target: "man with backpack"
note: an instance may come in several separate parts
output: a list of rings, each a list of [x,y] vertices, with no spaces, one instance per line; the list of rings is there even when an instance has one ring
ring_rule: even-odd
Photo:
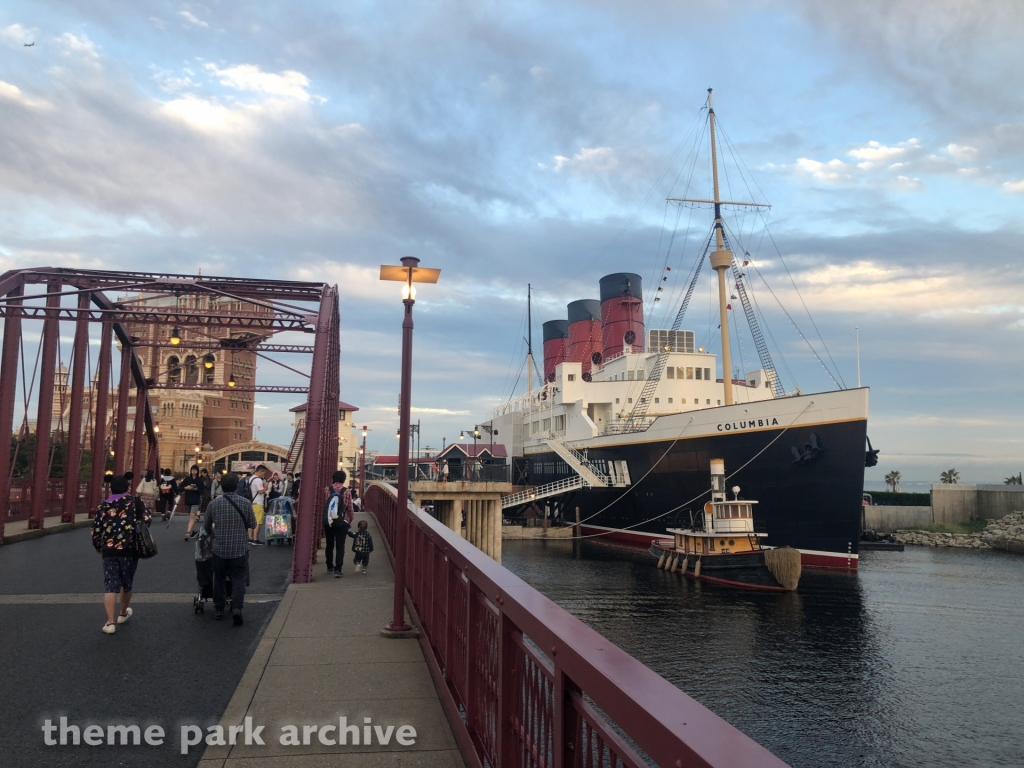
[[[236,626],[243,624],[242,613],[248,570],[248,549],[247,530],[251,536],[257,525],[252,503],[235,493],[239,486],[239,477],[233,473],[228,473],[220,483],[224,493],[210,502],[205,517],[204,526],[207,536],[212,536],[213,542],[212,546],[214,574],[213,579],[213,595],[215,618],[223,618],[226,605],[226,579],[230,577],[232,585],[231,608],[233,622]]]
[[[250,530],[250,543],[254,545],[263,545],[259,538],[259,531],[263,524],[265,511],[266,495],[266,484],[264,479],[269,470],[265,465],[261,464],[256,469],[252,475],[241,482],[239,495],[251,502],[252,509],[256,520],[256,527]]]
[[[174,503],[179,491],[175,478],[169,469],[162,469],[157,491],[156,504],[157,511],[161,516],[164,521],[168,520],[174,507]]]
[[[323,508],[322,519],[326,539],[325,550],[327,573],[333,573],[336,578],[341,578],[344,555],[344,546],[354,515],[351,493],[345,486],[346,473],[340,469],[333,473],[331,492]]]

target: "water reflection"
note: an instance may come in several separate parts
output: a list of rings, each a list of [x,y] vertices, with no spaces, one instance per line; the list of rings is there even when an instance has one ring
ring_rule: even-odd
[[[1024,611],[1020,599],[1024,582],[1024,558],[1003,553],[912,548],[904,553],[865,553],[860,576],[806,570],[798,593],[759,593],[696,583],[657,569],[644,552],[602,543],[505,541],[502,563],[601,633],[794,766],[865,765],[1024,765],[1024,737],[1017,712],[1024,711]]]

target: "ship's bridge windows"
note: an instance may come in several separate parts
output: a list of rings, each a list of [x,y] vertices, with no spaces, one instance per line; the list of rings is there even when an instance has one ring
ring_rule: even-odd
[[[711,380],[712,378],[711,373],[709,368],[704,368],[704,379],[707,380]]]
[[[668,367],[666,370],[666,379],[675,379],[675,367]]]
[[[697,367],[696,372],[696,379],[698,380],[702,380],[702,369]]]

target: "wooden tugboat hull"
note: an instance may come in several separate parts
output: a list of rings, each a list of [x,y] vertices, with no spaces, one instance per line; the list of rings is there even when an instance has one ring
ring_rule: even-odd
[[[706,554],[699,557],[701,568],[699,576],[695,572],[698,556],[692,555],[687,559],[684,574],[687,578],[735,587],[765,591],[783,592],[787,590],[778,583],[765,564],[765,551],[720,555]],[[662,547],[656,542],[652,542],[648,552],[656,558],[677,556],[682,559],[683,555],[675,550]]]

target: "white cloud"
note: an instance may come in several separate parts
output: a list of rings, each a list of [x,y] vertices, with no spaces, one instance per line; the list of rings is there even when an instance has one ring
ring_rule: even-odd
[[[857,166],[866,169],[884,163],[894,161],[898,158],[905,157],[909,152],[921,148],[917,138],[913,138],[893,146],[887,146],[875,141],[870,141],[866,144],[848,151],[848,155],[860,161]]]
[[[854,262],[823,264],[799,271],[795,276],[803,291],[815,295],[828,296],[828,304],[815,311],[850,313],[881,312],[929,317],[988,314],[1007,312],[1017,314],[1024,311],[1024,306],[993,303],[993,296],[1006,295],[1007,287],[1004,278],[984,271],[969,272],[943,265],[915,267],[906,267],[869,259]],[[785,305],[796,305],[800,300],[788,287],[780,286],[775,289]]]
[[[830,183],[846,182],[851,179],[850,172],[851,166],[838,159],[833,159],[827,162],[816,161],[808,158],[798,158],[796,162],[797,172],[802,175],[808,175],[821,182]]]
[[[960,145],[951,143],[946,146],[945,151],[950,155],[958,160],[965,161],[976,159],[979,153],[977,148],[967,145]]]
[[[215,133],[236,132],[249,127],[249,116],[241,109],[234,109],[223,105],[213,100],[203,99],[191,94],[186,94],[181,97],[165,103],[160,108],[160,112],[205,133]]]
[[[14,85],[0,80],[0,100],[12,102],[31,109],[51,109],[52,105],[44,100],[31,98]]]
[[[208,28],[209,24],[193,15],[192,13],[187,10],[182,10],[179,14],[185,21],[187,26],[191,26],[204,28]]]
[[[94,66],[98,66],[99,55],[96,45],[85,35],[80,36],[70,33],[65,33],[57,39],[58,44],[62,49],[63,54],[68,57],[76,57]]]
[[[594,173],[606,173],[618,167],[618,159],[612,147],[606,147],[581,148],[572,158],[559,155],[554,158],[553,170],[556,172],[569,171],[583,174]]]
[[[1013,193],[1019,193],[1024,192],[1024,179],[1014,181],[1008,181],[1003,183],[1002,187],[1005,191]]]
[[[149,21],[156,27],[160,29],[164,29],[166,27],[166,23],[158,17],[150,16]]]
[[[287,70],[279,74],[264,72],[256,65],[244,64],[221,69],[212,64],[206,64],[207,69],[220,78],[221,85],[245,92],[252,92],[281,97],[305,102],[311,100],[307,89],[310,83],[309,79],[302,73],[294,70]]]

